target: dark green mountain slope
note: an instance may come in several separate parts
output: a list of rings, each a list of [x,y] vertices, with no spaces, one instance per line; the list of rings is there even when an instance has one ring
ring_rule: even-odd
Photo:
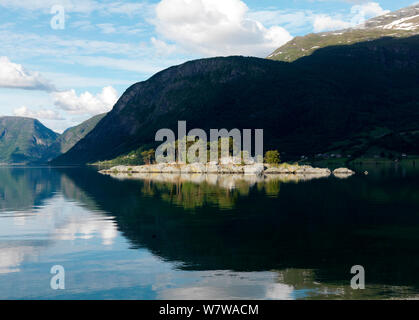
[[[305,36],[296,37],[269,55],[268,58],[274,60],[292,62],[302,57],[310,55],[317,50],[328,46],[353,44],[360,42],[373,40],[384,37],[409,37],[419,34],[419,4],[418,4],[368,20],[364,24],[351,28],[337,31],[316,33],[309,34]]]
[[[206,59],[193,61],[162,71],[148,80],[131,86],[118,101],[111,112],[83,139],[68,152],[58,158],[54,163],[78,164],[110,159],[135,149],[142,145],[153,143],[156,131],[162,128],[177,129],[177,120],[187,120],[188,129],[197,128],[209,129],[214,128],[264,128],[265,149],[276,148],[289,154],[312,154],[329,150],[339,145],[349,148],[355,146],[359,137],[376,131],[395,132],[419,129],[419,36],[406,38],[387,38],[344,46],[333,46],[318,50],[313,55],[288,63],[255,58],[235,57]]]
[[[53,143],[60,135],[47,128],[37,120],[28,118],[16,117],[0,117],[0,163],[18,163],[39,162],[43,162],[47,160],[52,156],[50,148]]]
[[[0,117],[0,163],[9,164],[46,163],[72,148],[75,144],[93,129],[97,124],[106,114],[100,114],[89,119],[77,126],[68,129],[61,135],[50,130],[37,120],[29,118],[19,117]]]
[[[64,153],[71,149],[76,143],[87,135],[99,122],[101,120],[105,117],[106,113],[100,114],[93,117],[74,127],[72,127],[63,132],[58,138],[52,146],[52,151],[58,155]]]

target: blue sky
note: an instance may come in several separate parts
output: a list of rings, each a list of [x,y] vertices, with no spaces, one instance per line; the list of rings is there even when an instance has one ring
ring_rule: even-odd
[[[413,4],[414,0],[379,0],[375,1],[347,0],[167,0],[156,1],[64,0],[0,0],[0,115],[14,115],[35,117],[54,130],[60,132],[96,114],[110,110],[117,98],[132,84],[146,79],[159,70],[191,59],[239,54],[264,57],[293,37],[309,33],[340,29],[361,23],[366,19]],[[55,22],[65,21],[62,30],[51,26],[51,20],[55,18]],[[63,8],[65,20],[59,14]]]

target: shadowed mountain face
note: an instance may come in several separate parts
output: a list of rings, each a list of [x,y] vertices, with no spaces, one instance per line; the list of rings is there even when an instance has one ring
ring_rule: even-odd
[[[44,162],[50,160],[55,154],[51,152],[50,147],[59,136],[58,134],[47,128],[37,120],[28,118],[16,117],[0,117],[0,163],[16,163],[39,162]]]
[[[112,111],[89,134],[67,153],[56,160],[56,164],[78,164],[111,159],[131,151],[145,144],[153,144],[156,131],[162,128],[171,128],[176,132],[177,120],[187,120],[188,129],[199,128],[206,130],[213,128],[264,128],[265,149],[273,147],[289,154],[312,154],[325,151],[342,142],[355,143],[358,135],[372,131],[379,127],[391,132],[418,129],[419,110],[418,106],[419,82],[417,75],[419,63],[419,37],[397,39],[388,38],[346,46],[328,47],[317,51],[312,55],[290,64],[262,59],[239,57],[216,58],[193,61],[160,72],[147,81],[138,83],[130,87],[119,100]]]
[[[371,19],[356,27],[337,31],[325,32],[309,34],[305,36],[296,37],[270,54],[268,58],[274,60],[292,62],[302,57],[310,55],[317,50],[328,46],[341,45],[348,45],[364,41],[368,41],[384,37],[394,37],[398,38],[419,35],[419,3],[412,6]]]

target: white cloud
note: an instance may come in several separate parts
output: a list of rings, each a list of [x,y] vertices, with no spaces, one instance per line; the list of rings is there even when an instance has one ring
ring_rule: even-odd
[[[39,10],[49,12],[51,7],[58,4],[64,6],[67,12],[89,13],[95,10],[100,6],[98,2],[90,0],[59,0],[61,1],[53,0],[21,0],[17,1],[13,0],[0,0],[0,6],[12,9],[18,9],[31,11],[35,11]]]
[[[93,77],[79,75],[71,73],[49,72],[42,72],[47,78],[52,80],[55,85],[60,88],[85,88],[91,86],[94,82],[95,87],[102,88],[106,86],[119,86],[119,85],[127,87],[133,84],[132,78],[128,78],[124,79],[107,77]]]
[[[378,4],[380,3],[373,2],[369,2],[364,4],[358,5],[354,5],[351,9],[351,14],[354,15],[351,21],[352,24],[355,25],[361,24],[365,22],[366,20],[379,16],[384,15],[390,12],[389,10],[385,10]]]
[[[317,32],[329,31],[343,29],[353,27],[363,23],[368,19],[381,15],[387,14],[389,11],[382,8],[377,2],[357,1],[350,1],[354,3],[350,10],[345,13],[342,12],[334,14],[330,14],[318,13],[311,10],[269,10],[253,11],[248,14],[249,17],[262,23],[267,26],[278,24],[284,27],[292,33],[300,33],[304,34],[312,31]]]
[[[56,92],[52,93],[53,100],[55,105],[71,114],[84,114],[95,115],[101,113],[107,112],[112,109],[118,98],[118,93],[112,86],[108,86],[103,88],[101,92],[95,95],[93,95],[89,92],[86,91],[78,96],[74,89],[67,91]]]
[[[116,29],[115,26],[111,23],[104,23],[102,24],[97,24],[97,26],[101,31],[101,32],[105,34],[109,34],[116,33]]]
[[[292,39],[288,31],[279,26],[272,26],[268,28],[258,21],[246,17],[249,10],[243,1],[237,0],[162,0],[156,7],[156,17],[154,21],[157,32],[167,39],[175,42],[186,49],[206,55],[228,55],[237,54],[263,56]]]
[[[155,38],[156,37],[152,37],[150,41],[155,48],[158,55],[168,55],[172,53],[176,50],[176,46],[174,45],[167,44],[166,42]]]
[[[17,108],[13,111],[15,116],[41,119],[56,120],[63,120],[62,116],[57,111],[49,109],[42,109],[34,111],[30,110],[25,106],[21,106],[23,107]]]
[[[163,69],[179,63],[184,61],[180,59],[164,59],[154,61],[155,59],[151,58],[147,61],[143,61],[139,59],[130,59],[114,58],[102,56],[98,56],[93,57],[87,56],[77,56],[73,57],[79,64],[91,67],[104,67],[110,69],[125,70],[125,71],[141,73],[151,75]]]
[[[89,0],[59,0],[61,1],[53,0],[0,0],[0,5],[6,8],[18,10],[37,11],[48,13],[52,6],[57,5],[62,5],[67,13],[74,13],[89,14],[96,11],[105,14],[122,14],[130,16],[142,14],[148,10],[149,10],[150,5],[145,2],[141,3],[135,2],[118,1],[101,3],[101,1]]]
[[[0,87],[7,88],[15,88],[29,90],[54,91],[54,86],[46,80],[37,72],[32,72],[25,69],[22,65],[11,62],[5,55],[0,58]]]
[[[11,247],[6,247],[0,248],[0,257],[1,255],[0,264],[0,274],[5,274],[15,272],[20,272],[20,266],[24,260],[38,253],[38,248],[31,246],[13,246]]]
[[[172,59],[156,57],[156,47],[151,45],[148,41],[135,43],[129,42],[119,42],[92,40],[69,38],[63,38],[53,35],[42,36],[34,33],[17,33],[0,29],[0,52],[12,55],[18,54],[19,56],[27,60],[45,56],[50,57],[50,62],[56,64],[67,64],[82,65],[90,67],[101,67],[109,69],[123,70],[132,73],[139,73],[144,76],[150,76],[156,72],[175,64],[185,61],[177,56]]]
[[[347,17],[337,16],[333,17],[328,15],[320,14],[322,15],[315,15],[313,23],[314,32],[319,32],[336,30],[348,28],[363,24],[367,20],[374,17],[386,14],[390,12],[389,10],[384,10],[378,3],[374,2],[370,2],[366,3],[352,6],[350,13]]]
[[[339,19],[333,18],[327,15],[317,15],[314,20],[313,24],[314,32],[318,32],[336,30],[348,28],[352,26],[353,26],[351,22],[344,21]]]
[[[120,1],[122,2],[118,2],[108,3],[104,8],[108,13],[113,14],[124,14],[130,16],[139,14],[143,14],[145,12],[149,10],[149,4],[145,3],[146,2],[141,3],[129,2],[124,1],[124,2]]]
[[[89,31],[94,30],[94,26],[92,25],[91,21],[87,20],[78,20],[70,23],[71,28],[75,28],[84,31]]]
[[[101,33],[106,34],[115,34],[120,33],[118,34],[133,35],[138,34],[144,31],[142,27],[142,24],[138,23],[133,25],[127,26],[126,24],[125,26],[121,25],[117,25],[110,23],[103,23],[99,24],[95,25],[100,29]]]
[[[56,35],[42,35],[34,33],[18,33],[6,30],[0,30],[0,51],[12,54],[17,54],[26,58],[44,56],[48,56],[53,58],[58,57],[64,57],[66,61],[70,59],[74,62],[77,62],[77,59],[71,59],[74,56],[78,57],[81,54],[88,56],[95,56],[100,54],[105,55],[121,55],[138,57],[144,49],[139,43],[119,42],[93,40],[80,38],[60,37]]]
[[[266,26],[278,25],[282,26],[292,33],[304,33],[304,29],[308,27],[312,24],[313,12],[309,10],[260,10],[256,11],[249,12],[248,17],[249,17],[262,23]]]

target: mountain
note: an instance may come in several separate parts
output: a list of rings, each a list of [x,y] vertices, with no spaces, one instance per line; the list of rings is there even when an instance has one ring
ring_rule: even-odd
[[[328,46],[341,45],[348,45],[360,42],[373,40],[384,37],[409,37],[419,34],[419,4],[418,4],[368,20],[364,24],[351,28],[338,31],[316,33],[300,37],[296,37],[278,49],[268,56],[269,59],[283,61],[291,62],[305,56],[311,55],[314,51]]]
[[[91,118],[76,126],[70,128],[64,131],[62,135],[60,135],[51,147],[57,155],[64,153],[71,149],[76,143],[87,135],[99,122],[101,120],[105,117],[106,113],[102,113]]]
[[[243,129],[264,128],[264,150],[274,148],[290,155],[314,154],[337,149],[343,152],[361,152],[371,142],[390,134],[398,135],[404,132],[419,130],[419,76],[419,36],[396,38],[386,38],[343,46],[332,46],[317,50],[313,54],[290,63],[247,57],[212,58],[192,61],[159,72],[148,80],[137,83],[128,88],[113,108],[97,126],[68,152],[54,160],[54,164],[79,164],[111,159],[146,145],[153,145],[156,131],[162,128],[170,128],[176,132],[177,120],[186,120],[188,129],[201,128],[207,131],[211,128]],[[418,136],[413,136],[413,146],[416,142]]]
[[[41,162],[45,161],[52,155],[50,149],[51,145],[55,142],[59,135],[46,127],[37,120],[29,118],[17,117],[0,117],[0,163],[14,163]]]
[[[0,163],[7,164],[45,163],[66,152],[70,149],[81,139],[93,129],[97,124],[106,114],[100,114],[89,119],[79,125],[69,128],[61,135],[45,127],[42,123],[35,119],[20,117],[0,117]]]

